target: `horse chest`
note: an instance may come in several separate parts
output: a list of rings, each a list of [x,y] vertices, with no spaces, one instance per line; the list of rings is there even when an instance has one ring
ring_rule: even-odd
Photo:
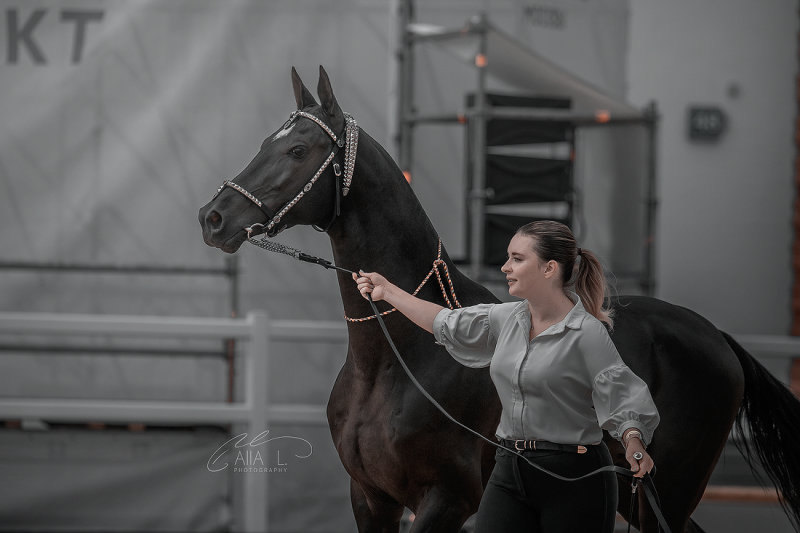
[[[401,406],[402,400],[396,396],[390,379],[364,380],[345,373],[337,379],[328,407],[328,417],[333,440],[343,464],[350,474],[357,479],[374,479],[379,471],[387,484],[399,483],[403,477],[398,466],[402,463],[398,449],[409,437],[407,417]],[[393,481],[387,478],[398,478]]]

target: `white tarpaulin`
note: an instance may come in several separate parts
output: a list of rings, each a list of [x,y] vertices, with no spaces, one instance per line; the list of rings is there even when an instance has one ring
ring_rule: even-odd
[[[472,65],[480,51],[480,39],[483,34],[486,38],[486,68],[489,75],[521,91],[531,94],[557,96],[570,99],[572,111],[589,115],[602,111],[610,113],[613,118],[620,114],[626,118],[643,116],[640,110],[596,87],[586,80],[560,66],[493,25],[490,21],[471,20],[456,33],[460,36],[437,40],[436,44],[446,49],[467,64]],[[451,32],[442,27],[423,24],[412,24],[409,31],[421,36],[431,36],[444,35]]]

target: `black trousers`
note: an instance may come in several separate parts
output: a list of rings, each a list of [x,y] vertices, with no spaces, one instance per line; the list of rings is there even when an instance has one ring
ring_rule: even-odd
[[[476,518],[476,533],[612,533],[615,526],[615,516],[618,498],[616,474],[608,472],[596,475],[581,481],[571,482],[560,481],[532,467],[514,452],[498,449],[496,453],[496,464],[483,495]],[[525,451],[525,456],[533,462],[548,470],[567,477],[576,477],[613,463],[606,445],[602,444],[595,446],[589,446],[586,454],[555,451]]]

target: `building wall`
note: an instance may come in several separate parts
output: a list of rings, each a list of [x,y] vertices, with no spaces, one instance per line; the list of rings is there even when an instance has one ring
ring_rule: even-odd
[[[660,2],[652,0],[632,0],[630,4],[630,43],[628,59],[629,101],[641,105],[655,99],[661,112],[658,164],[660,202],[656,245],[658,296],[699,312],[724,329],[739,333],[788,334],[790,315],[792,221],[795,96],[797,60],[798,4],[792,0],[768,0],[761,2],[707,0]],[[695,103],[722,107],[728,118],[728,129],[719,141],[712,143],[689,142],[687,134],[687,108]]]

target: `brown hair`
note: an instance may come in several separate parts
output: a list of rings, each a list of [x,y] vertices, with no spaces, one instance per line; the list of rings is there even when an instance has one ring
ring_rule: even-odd
[[[533,249],[539,258],[545,262],[553,260],[560,264],[562,273],[562,282],[564,287],[573,286],[575,291],[580,297],[587,311],[601,321],[613,327],[612,310],[604,306],[607,285],[603,268],[595,254],[585,249],[578,248],[576,241],[569,227],[559,222],[544,220],[529,223],[519,228],[516,233],[533,238]]]

